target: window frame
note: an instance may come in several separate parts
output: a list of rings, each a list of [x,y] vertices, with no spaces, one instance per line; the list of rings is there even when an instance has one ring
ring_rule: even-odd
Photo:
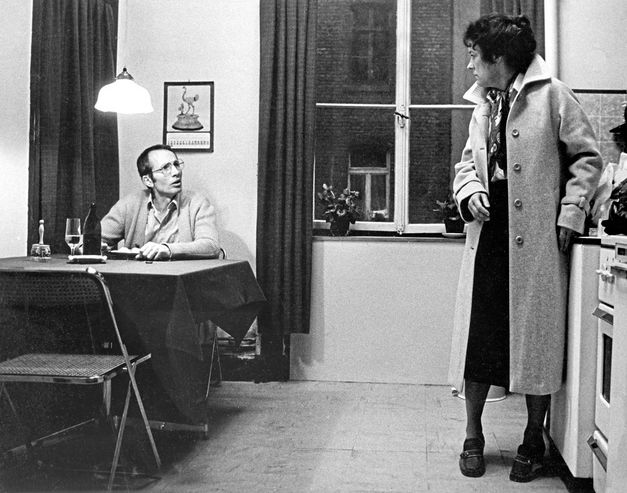
[[[360,103],[342,103],[316,102],[316,108],[390,109],[390,117],[395,119],[394,160],[395,165],[394,184],[394,221],[357,221],[351,228],[358,236],[360,232],[375,232],[403,234],[440,234],[446,231],[443,223],[410,223],[408,206],[409,202],[409,156],[411,120],[398,115],[409,115],[411,110],[431,110],[451,112],[455,110],[472,111],[476,106],[472,104],[411,104],[410,98],[411,28],[411,0],[396,0],[396,72],[395,103],[386,104]],[[544,10],[550,14],[545,16],[545,39],[551,39],[556,29],[555,22],[556,16],[552,15],[557,0],[544,0]],[[545,49],[547,61],[550,66],[555,66],[555,51],[550,50],[548,43]],[[329,225],[323,220],[313,218],[313,230],[329,229]],[[311,194],[314,201],[315,194]]]
[[[391,162],[391,151],[385,152],[385,162],[384,166],[352,166],[352,153],[349,153],[348,164],[348,172],[347,176],[348,182],[348,188],[352,190],[354,187],[352,182],[354,177],[364,177],[364,189],[361,196],[362,201],[362,214],[371,214],[384,212],[385,216],[389,215],[391,194],[390,180]],[[385,180],[385,209],[376,211],[372,210],[372,180],[373,176],[382,176]]]

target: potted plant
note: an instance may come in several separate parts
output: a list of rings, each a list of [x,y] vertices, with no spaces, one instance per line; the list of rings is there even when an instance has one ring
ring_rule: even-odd
[[[439,211],[445,226],[446,233],[463,233],[464,229],[464,222],[462,219],[456,203],[451,194],[444,201],[436,200],[436,203],[440,209],[435,209],[435,211]]]
[[[333,236],[347,236],[351,223],[353,224],[360,218],[361,214],[356,202],[359,198],[359,192],[346,188],[339,194],[334,193],[332,185],[323,184],[323,191],[317,193],[318,198],[320,203],[324,206],[323,215],[326,221],[330,223],[330,231]]]

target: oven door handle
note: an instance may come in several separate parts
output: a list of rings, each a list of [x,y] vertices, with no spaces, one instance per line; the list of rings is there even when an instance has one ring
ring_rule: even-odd
[[[615,275],[609,270],[600,269],[596,269],[595,273],[599,276],[601,280],[610,284],[614,283],[615,279]]]
[[[596,432],[588,438],[587,443],[591,449],[594,455],[596,456],[604,470],[607,471],[607,455],[604,453],[596,436]]]
[[[592,313],[592,315],[609,324],[613,326],[614,318],[613,310],[608,307],[605,307],[601,305],[598,305]]]

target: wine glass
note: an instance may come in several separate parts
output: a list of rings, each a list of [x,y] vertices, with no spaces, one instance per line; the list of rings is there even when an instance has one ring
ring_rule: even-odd
[[[80,218],[66,218],[65,241],[68,245],[71,251],[71,255],[76,255],[76,251],[82,240],[81,222]]]

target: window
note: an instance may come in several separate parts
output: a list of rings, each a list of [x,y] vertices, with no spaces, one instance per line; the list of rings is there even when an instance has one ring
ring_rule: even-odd
[[[348,186],[361,194],[362,219],[351,229],[405,233],[435,233],[443,231],[440,215],[435,212],[436,201],[447,197],[453,175],[453,166],[459,159],[467,137],[467,130],[473,106],[461,97],[475,80],[466,69],[468,61],[462,37],[467,25],[482,14],[483,0],[320,0],[318,4],[316,87],[317,94],[315,192],[321,191],[323,182],[340,190]],[[324,227],[321,208],[315,207],[315,227]],[[533,8],[542,10],[541,0]],[[543,31],[535,30],[539,39]]]
[[[396,42],[392,28],[394,21],[391,9],[385,3],[355,3],[351,4],[352,16],[352,22],[349,66],[351,81],[356,84],[366,84],[372,86],[379,84],[387,85],[391,80],[390,73],[394,68],[389,57],[390,51]]]
[[[349,153],[348,172],[348,188],[352,190],[359,190],[361,194],[361,204],[364,220],[385,220],[389,217],[391,210],[391,196],[390,181],[391,159],[393,148],[376,143],[365,143],[356,147]]]

